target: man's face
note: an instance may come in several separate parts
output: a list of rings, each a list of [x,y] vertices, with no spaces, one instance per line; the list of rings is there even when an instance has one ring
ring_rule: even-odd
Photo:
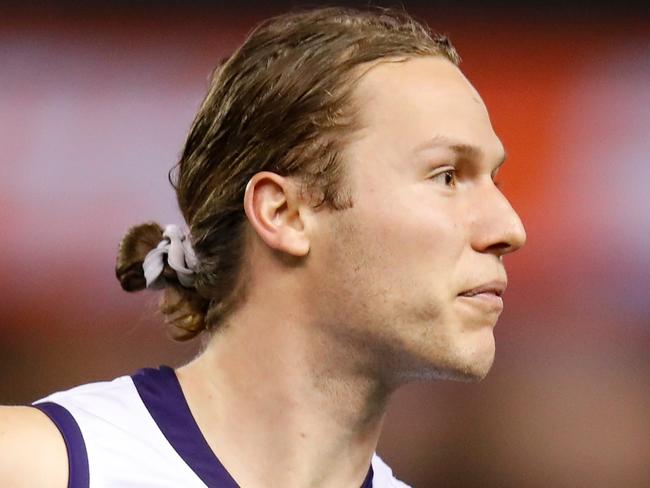
[[[495,281],[506,282],[502,256],[523,246],[526,234],[519,218],[493,181],[498,166],[504,159],[504,150],[492,127],[484,103],[457,67],[443,57],[421,57],[402,62],[382,62],[371,69],[354,89],[363,128],[342,154],[354,206],[347,210],[322,213],[327,231],[312,245],[313,269],[317,274],[318,313],[333,331],[366,352],[387,375],[404,379],[418,377],[447,377],[478,380],[486,375],[494,359],[493,328],[501,312],[500,299],[490,292],[470,297],[459,295],[470,289]]]

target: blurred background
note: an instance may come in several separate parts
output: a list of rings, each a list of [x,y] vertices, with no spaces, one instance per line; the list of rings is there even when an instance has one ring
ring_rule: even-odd
[[[650,14],[641,4],[548,2],[404,2],[400,4],[437,30],[448,34],[464,59],[461,67],[482,95],[510,157],[500,175],[504,191],[522,217],[528,233],[528,246],[506,259],[510,281],[504,313],[496,329],[497,355],[493,370],[481,384],[438,383],[409,385],[397,393],[392,404],[378,451],[401,479],[416,487],[650,487],[650,149]],[[196,354],[197,343],[179,344],[170,340],[155,313],[157,297],[154,293],[126,294],[113,276],[117,245],[128,226],[150,220],[183,224],[166,172],[174,165],[215,63],[235,48],[258,21],[296,6],[315,6],[318,2],[241,2],[12,2],[0,4],[0,224],[3,236],[0,254],[0,404],[22,404],[81,383],[114,378],[146,366],[179,365]],[[401,3],[371,2],[376,5],[397,6]]]

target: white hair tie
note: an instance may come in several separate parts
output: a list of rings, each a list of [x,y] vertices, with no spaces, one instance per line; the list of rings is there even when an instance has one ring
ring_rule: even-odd
[[[167,253],[167,261],[170,267],[175,270],[179,281],[182,285],[189,288],[194,286],[195,272],[198,262],[189,239],[189,233],[184,233],[177,225],[167,225],[163,234],[163,238],[158,245],[147,254],[144,260],[143,265],[147,288],[157,289],[164,288],[165,284],[164,277],[162,274],[164,267],[164,261],[163,256]]]

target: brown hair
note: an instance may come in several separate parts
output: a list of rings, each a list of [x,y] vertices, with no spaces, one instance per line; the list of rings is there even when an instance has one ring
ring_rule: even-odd
[[[318,195],[315,204],[341,210],[352,205],[351,198],[344,188],[343,167],[339,156],[349,136],[357,129],[352,94],[354,84],[362,75],[357,68],[369,62],[429,55],[444,56],[457,65],[461,61],[446,36],[435,35],[405,12],[379,8],[360,11],[347,8],[324,8],[286,14],[266,20],[255,29],[241,46],[215,70],[207,95],[193,123],[179,162],[170,172],[169,179],[176,191],[178,204],[189,227],[192,243],[199,262],[194,289],[182,287],[166,263],[164,274],[167,284],[160,307],[175,339],[186,340],[221,323],[244,298],[246,217],[242,206],[246,184],[255,173],[262,171],[297,177],[312,194]],[[136,291],[145,288],[142,265],[145,256],[163,237],[159,224],[148,223],[132,227],[122,239],[117,260],[116,274],[125,291]]]

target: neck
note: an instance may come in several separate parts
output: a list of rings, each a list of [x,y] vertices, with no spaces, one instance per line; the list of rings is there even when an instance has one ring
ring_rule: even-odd
[[[250,302],[214,335],[205,351],[195,360],[177,371],[190,408],[213,451],[242,487],[283,486],[360,487],[366,475],[377,443],[391,390],[362,360],[349,344],[340,343],[323,328],[315,327],[289,307],[273,307],[271,314],[268,306],[259,307],[260,314]]]

